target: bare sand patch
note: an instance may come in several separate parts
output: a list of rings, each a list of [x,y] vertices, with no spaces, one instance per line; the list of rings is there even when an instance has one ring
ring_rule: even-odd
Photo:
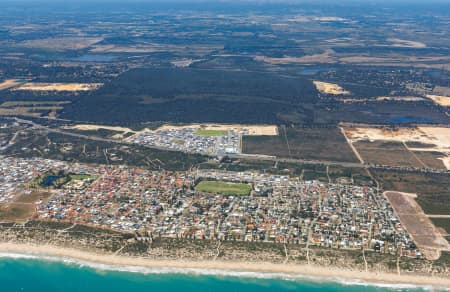
[[[22,82],[16,79],[7,79],[9,80],[4,80],[4,81],[0,83],[0,90],[3,90],[15,87],[21,84],[22,84]]]
[[[442,160],[447,169],[450,170],[450,127],[412,127],[390,128],[357,127],[355,128],[346,128],[345,132],[347,136],[352,142],[365,141],[391,141],[404,143],[408,150],[413,151],[434,151],[442,153],[442,157],[438,158],[438,159]],[[420,145],[412,147],[408,147],[405,143],[417,143],[425,145],[423,146]]]
[[[340,86],[337,84],[330,83],[318,81],[313,81],[314,84],[319,92],[323,94],[340,95],[348,95],[351,93],[350,92],[345,90]]]
[[[104,84],[100,83],[37,83],[32,82],[21,85],[13,90],[34,91],[89,91],[94,90],[99,88]]]
[[[350,98],[341,99],[337,100],[345,103],[354,103],[371,102],[392,101],[404,101],[411,102],[422,101],[427,100],[421,97],[411,96],[378,96],[380,97],[370,98],[359,98],[361,99],[351,98]]]
[[[102,129],[120,132],[130,132],[134,133],[137,132],[129,128],[124,127],[112,126],[95,125],[83,124],[78,124],[80,125],[69,126],[63,127],[66,129],[73,129],[85,131],[99,130]]]
[[[426,95],[426,97],[430,99],[435,103],[442,106],[446,107],[450,107],[450,97],[446,96],[436,95]]]

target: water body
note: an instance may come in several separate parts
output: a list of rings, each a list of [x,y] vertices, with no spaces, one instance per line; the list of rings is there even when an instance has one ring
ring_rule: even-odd
[[[222,272],[215,273],[204,270],[186,270],[115,267],[99,264],[92,264],[66,259],[55,260],[55,258],[43,259],[35,257],[12,256],[1,254],[0,259],[0,291],[9,292],[23,291],[42,292],[62,291],[67,292],[94,292],[105,291],[110,292],[123,291],[206,292],[227,292],[310,291],[330,292],[339,291],[359,292],[388,291],[423,291],[430,290],[430,287],[419,287],[408,285],[369,284],[361,282],[330,280],[298,276],[287,276],[256,273]]]
[[[41,186],[39,187],[48,187],[53,186],[53,183],[62,177],[59,176],[57,175],[49,175],[45,177],[39,185]]]

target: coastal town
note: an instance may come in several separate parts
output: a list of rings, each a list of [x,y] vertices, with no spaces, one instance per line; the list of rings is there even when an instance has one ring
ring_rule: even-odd
[[[387,199],[374,188],[357,186],[349,184],[325,183],[317,181],[306,181],[285,175],[275,175],[256,172],[239,172],[208,170],[195,170],[179,172],[163,171],[152,171],[124,166],[91,165],[36,158],[29,159],[0,157],[0,173],[1,181],[0,202],[12,202],[18,197],[26,196],[38,191],[51,193],[49,198],[36,201],[34,218],[46,221],[58,221],[107,228],[112,230],[147,234],[150,239],[156,237],[199,239],[226,241],[271,242],[340,249],[365,249],[383,253],[413,257],[420,257],[421,253],[394,213]],[[210,182],[211,190],[200,188],[201,182]],[[228,185],[244,191],[226,191]]]

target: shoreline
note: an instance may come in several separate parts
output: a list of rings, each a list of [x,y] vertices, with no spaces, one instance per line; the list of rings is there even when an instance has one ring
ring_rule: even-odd
[[[24,255],[40,256],[49,256],[74,259],[94,264],[103,264],[118,267],[132,267],[155,268],[167,269],[170,268],[184,270],[200,270],[211,271],[211,275],[218,271],[227,272],[241,272],[262,273],[292,276],[308,276],[322,278],[329,278],[331,282],[337,279],[356,281],[362,281],[368,284],[382,284],[407,285],[430,286],[450,288],[450,278],[445,278],[433,276],[415,275],[400,275],[382,272],[373,272],[355,271],[329,267],[323,267],[311,265],[281,264],[262,262],[251,262],[247,263],[239,262],[180,260],[161,260],[139,257],[119,256],[111,254],[88,252],[70,248],[63,248],[46,245],[16,244],[9,243],[0,243],[0,252],[5,253],[14,253]]]

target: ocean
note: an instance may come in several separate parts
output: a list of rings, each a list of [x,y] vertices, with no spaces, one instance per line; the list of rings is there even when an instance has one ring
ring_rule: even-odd
[[[314,278],[307,276],[297,276],[278,274],[216,271],[185,269],[157,269],[133,267],[120,267],[84,262],[71,259],[42,256],[11,254],[0,254],[0,292],[28,291],[35,292],[100,292],[104,291],[111,292],[121,291],[130,292],[145,291],[172,292],[228,292],[305,291],[319,291],[323,292],[344,291],[354,292],[391,291],[437,291],[444,290],[431,287],[421,287],[410,285],[373,284],[357,281],[338,279]]]

